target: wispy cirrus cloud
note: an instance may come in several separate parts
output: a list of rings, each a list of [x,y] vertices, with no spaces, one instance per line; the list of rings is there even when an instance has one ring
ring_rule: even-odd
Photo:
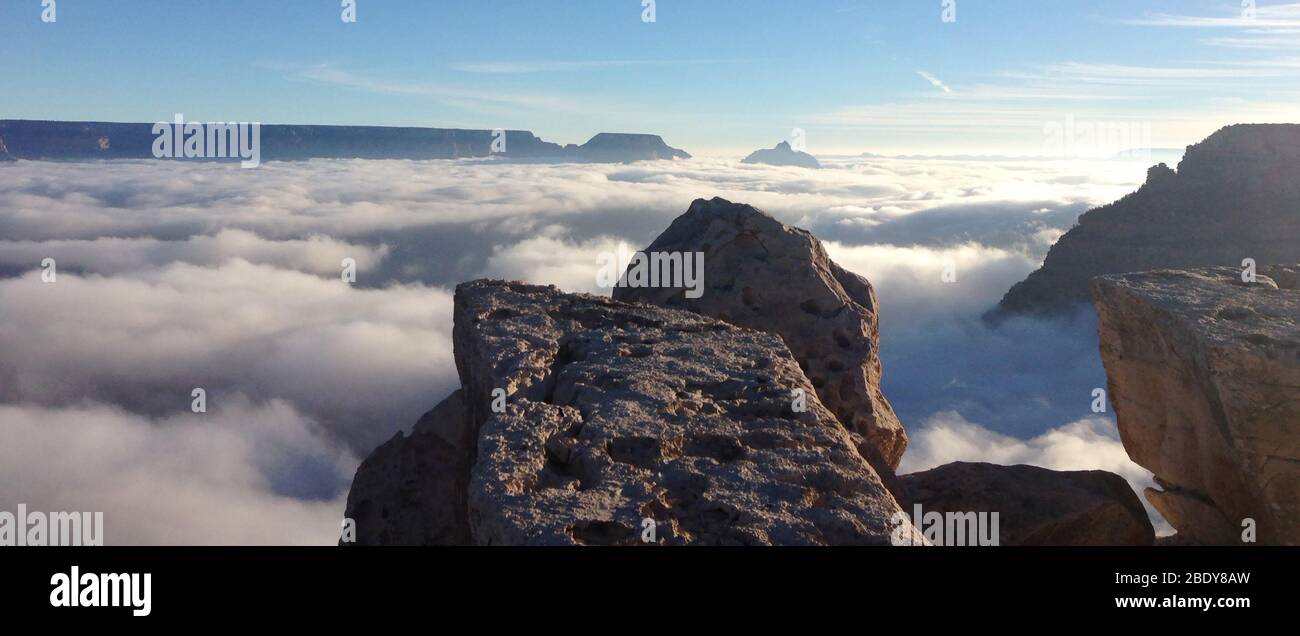
[[[1210,66],[1153,66],[1087,63],[1072,61],[1038,66],[1028,71],[1007,72],[1006,76],[1010,78],[1037,81],[1050,82],[1055,85],[1070,85],[1087,84],[1146,87],[1157,82],[1163,85],[1208,86],[1226,79],[1274,78],[1286,75],[1286,71],[1257,62]]]
[[[1300,30],[1285,30],[1289,37],[1229,37],[1209,38],[1201,41],[1209,45],[1227,48],[1254,50],[1289,50],[1300,49],[1300,34]],[[1268,32],[1272,35],[1282,33],[1282,30]]]
[[[1149,13],[1140,18],[1123,20],[1122,23],[1135,26],[1178,28],[1217,29],[1232,29],[1240,31],[1240,35],[1227,37],[1215,37],[1203,39],[1201,43],[1217,47],[1252,50],[1291,50],[1300,48],[1300,40],[1295,36],[1300,35],[1300,3],[1273,5],[1262,5],[1252,2],[1239,8],[1227,9],[1219,15],[1201,15],[1158,13]]]
[[[1300,120],[1300,108],[1284,88],[1300,77],[1300,56],[1277,56],[1241,61],[1149,65],[1062,61],[991,72],[997,79],[955,92],[931,72],[914,71],[941,92],[919,92],[883,103],[850,104],[801,116],[809,125],[833,129],[860,129],[905,136],[913,144],[921,134],[940,139],[960,134],[967,139],[985,138],[1005,144],[1012,138],[1016,144],[1041,143],[1044,125],[1066,119],[1115,122],[1135,122],[1151,126],[1155,144],[1172,148],[1189,144],[1230,123]],[[1252,100],[1233,96],[1243,94],[1257,95]]]
[[[1121,23],[1139,26],[1174,27],[1209,28],[1241,28],[1260,29],[1300,27],[1300,3],[1276,5],[1262,5],[1244,6],[1227,11],[1222,15],[1197,15],[1150,12],[1139,18],[1122,20]]]
[[[928,72],[919,70],[915,72],[932,85],[945,93],[953,93],[952,89],[941,81],[941,80],[934,75]]]
[[[1199,10],[1189,14],[1151,12],[1135,17],[1115,16],[1106,22],[1148,29],[1187,28],[1191,43],[1275,53],[1226,58],[1211,52],[1182,59],[1169,55],[1152,56],[1139,63],[1117,63],[1112,59],[1081,58],[1058,60],[1037,60],[1000,69],[988,68],[975,77],[954,66],[942,79],[928,70],[912,71],[938,91],[913,91],[877,100],[840,104],[801,114],[800,119],[813,127],[848,135],[867,130],[880,145],[899,138],[910,145],[949,143],[957,136],[973,146],[1019,147],[1020,154],[1042,142],[1044,126],[1065,120],[1149,125],[1156,147],[1178,147],[1191,143],[1228,124],[1300,120],[1300,111],[1293,89],[1300,75],[1300,1],[1283,4],[1231,3],[1218,11]],[[1198,40],[1194,28],[1206,28],[1209,39]],[[961,91],[952,90],[951,82],[961,81]]]
[[[452,70],[469,73],[500,74],[520,74],[570,72],[601,70],[615,68],[675,66],[721,64],[738,63],[742,60],[699,59],[677,60],[569,60],[547,61],[486,61],[453,63],[449,65]]]
[[[601,112],[605,107],[595,105],[592,98],[519,90],[473,88],[423,81],[385,78],[366,75],[343,69],[331,64],[317,64],[309,66],[287,69],[293,78],[381,94],[426,97],[459,107],[486,109],[511,109],[565,113]]]

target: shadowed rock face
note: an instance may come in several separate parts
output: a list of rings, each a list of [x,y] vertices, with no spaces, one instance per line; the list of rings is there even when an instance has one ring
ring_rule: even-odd
[[[867,453],[878,472],[888,475],[896,468],[907,445],[906,434],[880,388],[878,305],[870,282],[830,261],[819,241],[805,230],[787,226],[753,207],[716,198],[710,201],[698,200],[644,251],[704,253],[704,283],[701,297],[691,300],[682,288],[617,287],[613,298],[679,308],[780,336],[812,382],[818,396],[846,428],[865,437],[872,445]]]
[[[930,512],[944,513],[999,512],[999,545],[1054,545],[1077,546],[1122,545],[1152,545],[1155,539],[1152,525],[1145,510],[1129,485],[1119,476],[1103,471],[1056,471],[1030,466],[1002,466],[984,463],[955,462],[927,471],[897,477],[890,486],[904,508],[911,513],[918,504],[923,514]]]
[[[562,293],[554,288],[478,280],[456,290],[454,338],[457,367],[463,384],[464,411],[444,406],[424,418],[411,437],[398,436],[369,457],[358,472],[347,514],[357,521],[358,537],[376,543],[439,543],[442,537],[465,537],[476,544],[547,545],[641,544],[645,535],[644,519],[655,519],[655,539],[660,544],[817,545],[887,544],[901,509],[857,449],[859,443],[816,398],[811,385],[779,338],[683,311]],[[433,487],[433,475],[460,471],[463,464],[471,465],[464,503],[455,487]],[[447,455],[462,429],[469,431],[475,447],[468,463]],[[792,412],[789,397],[797,387],[809,394],[808,411]],[[375,514],[376,509],[409,511],[413,508],[435,509],[438,513]],[[494,388],[504,390],[504,409],[493,410]],[[446,529],[435,533],[405,525],[431,524]],[[462,527],[456,513],[461,505],[467,515]]]
[[[1261,265],[1293,262],[1300,251],[1300,125],[1280,124],[1276,125],[1236,125],[1223,128],[1200,143],[1189,147],[1176,172],[1161,164],[1150,169],[1146,182],[1139,190],[1114,203],[1089,211],[1052,247],[1042,267],[1006,293],[993,317],[1007,313],[1058,313],[1089,300],[1088,281],[1095,276],[1158,269],[1240,265],[1245,258],[1252,258]]]
[[[1255,284],[1243,283],[1240,268],[1215,268],[1186,271],[1166,270],[1099,278],[1091,284],[1100,321],[1101,354],[1108,374],[1109,398],[1116,411],[1122,440],[1131,458],[1154,473],[1161,489],[1147,489],[1146,496],[1186,541],[1205,544],[1240,544],[1245,519],[1256,521],[1259,543],[1300,545],[1300,292],[1297,288],[1300,266],[1261,267]]]
[[[465,504],[469,473],[474,451],[469,419],[463,398],[463,391],[457,390],[417,422],[410,437],[399,434],[373,451],[360,465],[348,496],[346,516],[356,522],[357,545],[464,545],[471,542]]]
[[[763,164],[781,166],[794,166],[820,170],[821,166],[816,158],[805,152],[793,150],[789,143],[784,141],[771,149],[761,149],[752,153],[742,160],[742,163],[753,164]]]

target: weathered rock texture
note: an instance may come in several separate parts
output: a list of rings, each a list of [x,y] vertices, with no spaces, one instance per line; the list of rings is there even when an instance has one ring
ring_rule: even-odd
[[[878,306],[872,285],[865,279],[842,268],[830,260],[819,241],[805,230],[787,226],[753,207],[719,199],[698,200],[644,251],[704,253],[704,290],[698,299],[687,298],[683,288],[617,287],[613,298],[686,309],[734,324],[780,335],[813,384],[820,399],[847,429],[864,436],[870,443],[869,458],[880,473],[888,475],[897,467],[908,442],[903,428],[880,388]]]
[[[1300,545],[1300,292],[1295,288],[1300,267],[1265,267],[1254,284],[1242,283],[1240,268],[1214,268],[1190,271],[1157,271],[1099,278],[1092,286],[1100,321],[1101,354],[1108,374],[1109,396],[1117,415],[1122,440],[1131,459],[1154,472],[1161,489],[1147,489],[1147,498],[1187,541],[1205,544],[1240,544],[1245,518],[1256,520],[1259,543]]]
[[[1024,545],[1089,546],[1112,545],[1152,545],[1155,539],[1152,525],[1145,510],[1132,489],[1121,477],[1104,471],[1055,471],[1026,465],[1004,466],[982,463],[956,462],[926,471],[896,477],[891,485],[894,494],[909,513],[919,504],[923,513],[934,512],[942,513],[999,512],[999,545],[1009,546]]]
[[[753,164],[764,164],[780,166],[791,166],[815,169],[820,169],[821,165],[816,158],[805,152],[793,150],[789,143],[784,141],[771,149],[761,149],[752,153],[742,160],[742,163]]]
[[[1089,301],[1088,280],[1100,275],[1171,268],[1178,269],[1217,266],[1239,266],[1246,257],[1262,265],[1294,262],[1300,250],[1300,125],[1275,124],[1226,126],[1198,144],[1189,147],[1176,172],[1161,164],[1150,169],[1146,183],[1137,191],[1116,202],[1084,213],[1076,226],[1060,238],[1051,249],[1042,267],[1008,291],[994,316],[1009,313],[1057,313]]]
[[[444,537],[481,544],[577,545],[642,543],[645,518],[654,519],[658,544],[888,544],[899,506],[858,451],[859,443],[816,398],[809,381],[778,337],[682,311],[562,293],[553,288],[478,280],[456,288],[454,346],[464,397],[464,416],[445,405],[425,418],[410,437],[397,436],[365,461],[354,484],[348,514],[357,520],[359,536],[376,543],[441,543]],[[457,488],[434,484],[436,479],[457,485],[462,464],[447,454],[461,430],[469,430],[474,447],[464,500]],[[808,411],[795,414],[789,400],[794,388],[808,392]],[[494,388],[504,390],[504,411],[493,411]]]

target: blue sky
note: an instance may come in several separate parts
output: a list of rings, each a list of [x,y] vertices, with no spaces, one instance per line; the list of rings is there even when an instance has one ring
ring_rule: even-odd
[[[793,128],[804,129],[813,154],[945,152],[1033,154],[1043,146],[1045,124],[1067,120],[1149,124],[1154,147],[1178,147],[1195,142],[1223,124],[1251,121],[1300,121],[1300,5],[1259,1],[1253,20],[1246,20],[1238,1],[1162,0],[956,0],[956,23],[942,21],[943,0],[806,0],[657,0],[654,23],[642,22],[642,0],[357,0],[357,23],[344,24],[339,0],[57,0],[57,23],[41,22],[41,0],[0,0],[0,117],[157,122],[180,112],[193,119],[301,123],[523,128],[560,143],[581,142],[600,131],[652,132],[696,154],[742,153],[789,137]]]

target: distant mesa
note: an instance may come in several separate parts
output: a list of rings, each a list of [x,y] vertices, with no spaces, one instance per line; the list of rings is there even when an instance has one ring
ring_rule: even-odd
[[[657,135],[640,134],[600,133],[584,144],[563,146],[540,139],[528,130],[505,130],[505,151],[493,153],[493,143],[500,137],[489,130],[400,127],[292,125],[265,124],[261,126],[261,158],[265,160],[354,159],[396,159],[415,160],[500,157],[511,159],[588,162],[628,162],[645,160],[691,158],[685,151],[670,147]],[[152,123],[72,122],[20,120],[0,120],[0,136],[7,144],[7,150],[0,150],[0,157],[37,160],[152,159],[155,136]]]
[[[793,150],[789,143],[784,141],[771,149],[761,149],[754,152],[741,161],[742,163],[751,164],[763,164],[779,166],[794,166],[820,170],[821,166],[816,158],[805,152]]]
[[[1088,211],[1050,250],[1041,268],[1010,289],[990,318],[1018,314],[1062,314],[1089,300],[1088,281],[1096,276],[1160,269],[1179,269],[1220,266],[1240,267],[1247,257],[1260,266],[1293,262],[1300,251],[1300,125],[1290,124],[1229,125],[1188,148],[1176,171],[1161,163],[1149,169],[1144,186],[1116,202]]]
[[[579,160],[597,162],[624,162],[628,161],[688,159],[692,156],[683,150],[668,146],[659,135],[643,134],[599,133],[587,142],[571,151]]]

